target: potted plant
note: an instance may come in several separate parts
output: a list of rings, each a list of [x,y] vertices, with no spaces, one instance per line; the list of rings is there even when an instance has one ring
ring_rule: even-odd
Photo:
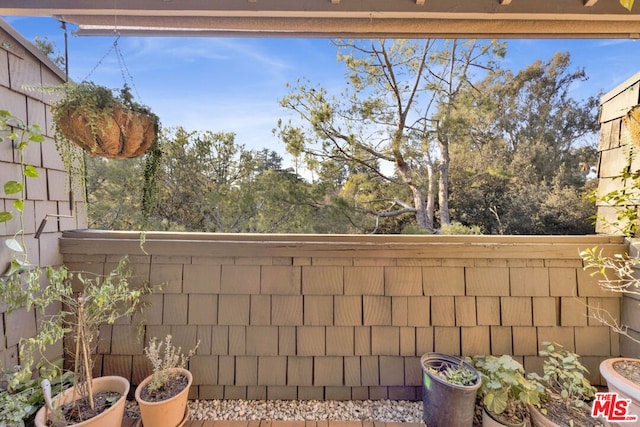
[[[479,373],[471,364],[456,356],[433,352],[424,354],[421,358],[421,364],[423,372],[423,415],[425,423],[430,427],[438,427],[447,426],[456,427],[471,426],[473,423],[476,393],[481,384],[481,378]]]
[[[474,356],[471,360],[473,365],[478,371],[482,378],[482,383],[478,391],[478,396],[482,399],[483,407],[483,426],[524,426],[529,416],[527,405],[540,405],[540,389],[539,384],[526,378],[523,366],[509,355],[495,356]]]
[[[117,159],[138,157],[146,152],[156,141],[159,123],[158,117],[147,106],[134,102],[129,86],[125,84],[119,94],[115,94],[111,89],[89,82],[74,83],[68,82],[62,86],[62,98],[52,105],[53,118],[56,128],[56,133],[75,143],[91,155]]]
[[[154,336],[145,348],[145,353],[153,368],[153,373],[139,384],[135,392],[135,398],[138,404],[142,420],[144,425],[153,426],[160,425],[171,427],[182,425],[188,417],[188,408],[187,401],[189,389],[192,383],[192,374],[186,369],[188,360],[196,351],[199,343],[185,355],[181,352],[181,347],[172,346],[172,335],[167,335],[164,340],[164,350],[162,341],[158,341]]]
[[[148,284],[133,288],[129,282],[131,272],[127,264],[127,258],[123,257],[116,268],[106,276],[90,277],[86,274],[74,274],[65,267],[49,267],[46,272],[48,284],[36,298],[48,304],[57,303],[64,309],[42,320],[40,327],[40,331],[36,337],[27,339],[21,346],[22,351],[30,354],[60,339],[66,334],[71,334],[74,346],[71,353],[74,357],[74,386],[54,398],[52,408],[42,407],[36,415],[35,422],[36,427],[44,427],[50,421],[57,425],[100,425],[117,426],[121,424],[124,412],[124,406],[129,389],[128,379],[116,376],[93,378],[92,372],[95,352],[99,336],[99,325],[112,324],[118,319],[131,316],[140,307],[142,295],[150,291]],[[80,285],[80,293],[75,293],[72,284],[76,280]]]
[[[592,248],[581,252],[585,270],[591,270],[591,274],[600,276],[598,283],[603,290],[622,294],[624,298],[630,298],[637,303],[640,293],[640,280],[637,274],[637,268],[640,263],[640,259],[636,257],[631,257],[626,254],[616,254],[611,257],[603,256],[602,251],[597,248]],[[614,357],[602,361],[599,368],[602,377],[606,380],[609,391],[617,393],[621,398],[630,399],[631,403],[629,409],[630,413],[640,418],[640,359],[625,357]],[[593,311],[596,318],[603,323],[608,325],[615,331],[631,340],[638,342],[638,340],[629,334],[626,325],[620,324],[608,313],[596,308]],[[634,188],[637,188],[638,182],[634,181]]]
[[[597,390],[590,383],[585,375],[588,371],[579,360],[579,355],[564,349],[560,344],[548,342],[542,342],[546,349],[539,351],[540,356],[544,356],[542,377],[536,373],[529,373],[528,378],[537,382],[541,385],[540,410],[533,404],[529,405],[532,426],[553,427],[570,427],[579,426],[584,427],[609,426],[608,422],[599,418],[592,418],[590,404],[593,399]]]

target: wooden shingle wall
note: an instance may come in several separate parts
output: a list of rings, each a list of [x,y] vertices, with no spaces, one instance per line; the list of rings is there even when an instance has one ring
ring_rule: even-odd
[[[170,333],[185,350],[201,340],[197,355],[189,363],[194,376],[193,398],[302,399],[420,399],[421,372],[420,355],[432,351],[463,355],[486,354],[512,354],[530,370],[540,371],[541,359],[536,355],[543,341],[555,341],[582,355],[595,384],[604,384],[597,371],[600,360],[620,353],[618,335],[588,316],[597,307],[605,308],[616,318],[620,318],[620,298],[600,291],[593,278],[583,271],[579,250],[597,245],[609,254],[627,250],[622,238],[599,236],[574,237],[548,236],[337,236],[233,235],[185,233],[146,233],[143,254],[138,233],[85,231],[64,232],[61,245],[65,263],[72,269],[108,272],[124,254],[129,254],[137,279],[165,284],[163,290],[148,296],[149,307],[142,316],[146,323],[144,337],[136,340],[136,328],[124,323],[105,328],[97,372],[129,377],[135,385],[151,372],[143,354],[144,343],[154,336],[160,338]]]
[[[640,169],[640,143],[633,141],[627,128],[623,123],[623,118],[627,112],[640,103],[640,71],[606,94],[601,99],[601,110],[600,115],[601,129],[598,147],[599,156],[598,173],[598,192],[600,196],[623,187],[623,180],[615,178],[624,170],[629,167],[632,173]],[[628,334],[640,341],[640,306],[637,298],[626,293],[622,299],[622,322],[628,329]],[[607,225],[617,221],[615,208],[607,206],[599,201],[598,212],[600,219],[596,225],[596,231],[600,233],[620,233],[612,229]],[[620,342],[622,355],[630,357],[638,357],[640,353],[640,344],[622,336]],[[632,240],[633,249],[637,254],[637,238]]]
[[[638,170],[640,166],[640,157],[638,153],[639,146],[631,142],[629,132],[623,124],[623,118],[632,107],[640,104],[640,71],[606,94],[601,98],[600,117],[601,131],[598,145],[599,161],[597,169],[598,179],[598,194],[601,196],[621,187],[622,183],[620,179],[615,179],[629,164],[629,155],[633,154],[631,165],[632,170]],[[598,202],[598,214],[603,220],[597,221],[596,228],[597,233],[619,233],[609,228],[606,223],[616,222],[615,208],[609,207],[602,202]]]
[[[69,214],[69,193],[64,165],[56,150],[52,136],[49,109],[41,93],[24,90],[24,85],[38,86],[60,84],[63,80],[64,74],[0,18],[0,109],[9,111],[27,124],[39,124],[47,138],[42,144],[33,143],[25,150],[25,162],[36,167],[39,177],[28,179],[26,183],[26,198],[24,206],[24,226],[25,240],[31,263],[42,266],[62,264],[62,257],[57,247],[61,230],[86,227],[86,221],[79,208],[74,209],[81,214],[74,219],[66,219],[59,222],[54,219],[49,220],[39,240],[34,239],[34,235],[42,219],[48,214]],[[12,367],[19,362],[18,342],[22,338],[28,338],[34,335],[38,324],[38,317],[34,312],[21,309],[7,314],[5,304],[0,304],[0,348],[4,348],[0,361],[0,366]],[[7,197],[1,189],[7,180],[21,180],[18,163],[18,151],[13,148],[10,141],[0,141],[0,210],[13,211],[13,199]],[[13,220],[0,224],[0,271],[5,271],[11,258],[11,253],[4,244],[5,239],[13,236],[22,228],[16,215]],[[52,360],[62,355],[62,344],[50,349],[47,355]]]

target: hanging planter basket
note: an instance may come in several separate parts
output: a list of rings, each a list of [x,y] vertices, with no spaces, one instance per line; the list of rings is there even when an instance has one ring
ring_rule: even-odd
[[[133,102],[126,84],[120,95],[114,95],[110,89],[87,82],[78,84],[69,84],[65,87],[62,99],[54,104],[52,108],[57,132],[83,149],[90,155],[115,159],[134,158],[140,156],[149,150],[156,141],[158,120],[148,107]]]

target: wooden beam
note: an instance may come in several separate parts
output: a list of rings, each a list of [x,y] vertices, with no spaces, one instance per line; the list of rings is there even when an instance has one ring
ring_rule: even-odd
[[[425,0],[415,0],[416,4],[419,5],[423,5],[425,4]]]
[[[331,0],[331,4],[340,4],[340,1],[342,0]]]
[[[501,5],[510,5],[512,0],[499,0]]]

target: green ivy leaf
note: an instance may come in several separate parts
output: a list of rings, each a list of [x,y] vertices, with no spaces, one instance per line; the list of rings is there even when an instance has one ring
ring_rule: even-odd
[[[1,211],[0,214],[0,223],[2,222],[6,222],[12,219],[13,218],[13,214],[11,212],[5,211]]]
[[[19,212],[23,212],[24,206],[24,202],[22,199],[18,199],[13,201],[13,205]]]
[[[5,240],[5,245],[11,250],[18,253],[22,253],[25,251],[24,250],[21,244],[17,240],[13,238],[10,238]]]
[[[12,180],[8,181],[4,184],[4,191],[6,195],[15,194],[21,192],[23,189],[23,184],[19,182]]]
[[[620,0],[620,4],[628,10],[631,11],[632,8],[634,3],[634,0]]]
[[[27,165],[25,166],[24,175],[31,178],[36,178],[39,176],[38,173],[37,169],[33,166],[31,165]]]

